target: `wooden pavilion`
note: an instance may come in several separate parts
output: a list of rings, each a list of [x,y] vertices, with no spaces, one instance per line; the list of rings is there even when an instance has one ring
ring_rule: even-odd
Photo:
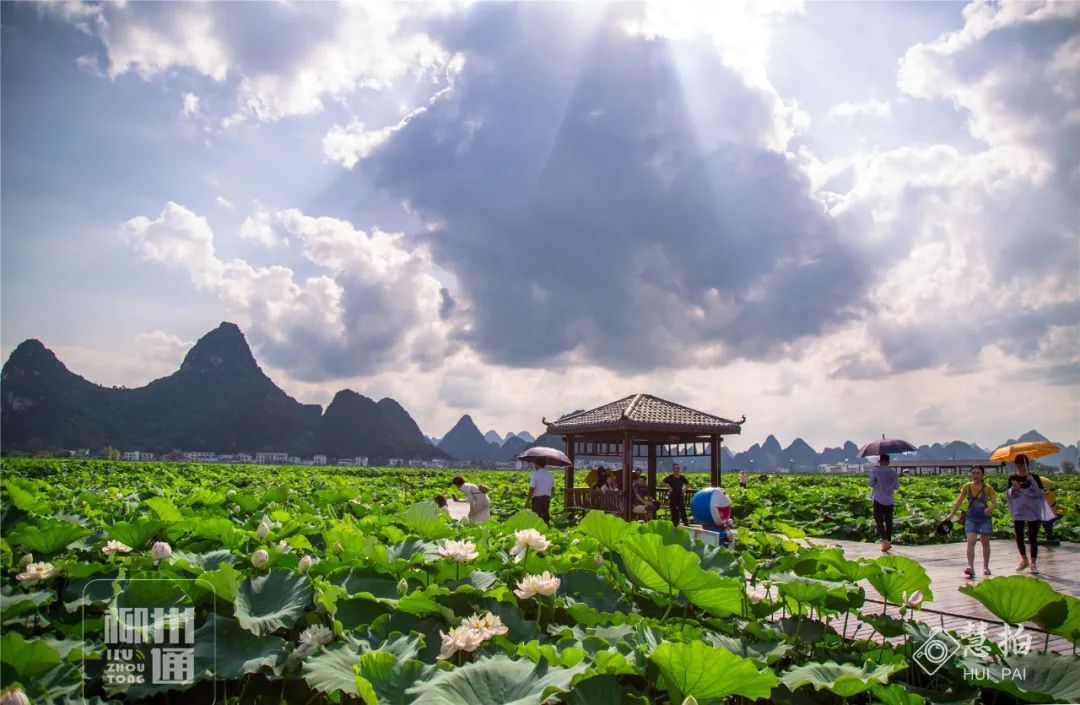
[[[720,450],[723,435],[740,434],[745,415],[737,422],[702,412],[647,394],[635,394],[593,409],[566,416],[552,422],[543,421],[548,433],[564,437],[567,454],[571,461],[580,456],[604,457],[622,457],[622,474],[619,514],[628,520],[632,518],[632,494],[629,490],[632,481],[635,459],[646,459],[648,488],[653,497],[657,497],[657,458],[710,457],[710,479],[712,486],[721,486]],[[574,488],[574,469],[572,465],[565,472],[565,507],[589,506],[577,500],[589,495],[589,488]]]

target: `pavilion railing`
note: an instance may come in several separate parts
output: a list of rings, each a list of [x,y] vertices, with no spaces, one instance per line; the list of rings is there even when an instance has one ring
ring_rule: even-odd
[[[564,489],[564,506],[567,511],[586,511],[595,509],[620,515],[622,511],[623,491],[604,492],[596,488],[582,487],[578,488]],[[656,493],[657,508],[669,508],[669,495],[670,491],[666,488],[657,488]],[[687,488],[685,492],[685,504],[687,508],[695,490]]]

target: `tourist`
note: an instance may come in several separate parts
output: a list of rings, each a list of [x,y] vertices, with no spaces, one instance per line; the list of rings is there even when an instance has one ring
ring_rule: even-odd
[[[466,482],[462,477],[458,476],[452,480],[452,484],[459,488],[464,494],[470,506],[470,510],[467,519],[471,523],[482,523],[490,518],[490,501],[487,495],[488,488],[484,486]]]
[[[633,505],[633,513],[637,515],[641,515],[644,520],[650,520],[654,517],[652,513],[655,506],[643,477],[639,474],[635,476],[632,483]]]
[[[881,542],[881,552],[890,551],[893,528],[894,502],[894,494],[899,486],[899,478],[895,470],[889,465],[890,459],[887,454],[880,454],[879,459],[879,464],[872,469],[869,479],[869,483],[872,488],[871,497],[873,504],[873,515],[878,535]]]
[[[993,531],[992,524],[992,516],[997,504],[996,492],[985,481],[983,467],[976,465],[971,468],[971,481],[963,486],[957,499],[946,518],[951,519],[962,504],[967,500],[967,508],[964,514],[964,522],[967,541],[967,556],[968,566],[964,572],[967,577],[974,578],[975,574],[974,566],[975,546],[977,537],[981,537],[983,564],[983,575],[987,576],[991,575],[990,564],[990,539]]]
[[[1038,574],[1037,562],[1038,534],[1042,522],[1051,518],[1052,514],[1047,503],[1041,479],[1038,475],[1029,471],[1027,455],[1017,455],[1014,461],[1016,472],[1008,478],[1007,500],[1013,521],[1016,542],[1021,558],[1016,570],[1021,571],[1030,566],[1031,574]],[[1025,527],[1031,555],[1029,561],[1025,547],[1024,535]]]
[[[747,472],[744,470],[740,470],[738,478],[738,483],[741,488],[746,488],[748,481]]]
[[[602,492],[605,493],[619,492],[620,489],[617,483],[616,474],[612,473],[607,475],[604,483],[601,488]]]
[[[554,485],[554,479],[543,461],[538,461],[536,469],[532,474],[529,481],[529,488],[526,506],[530,507],[532,511],[542,518],[550,526],[550,509],[551,497]]]
[[[434,497],[434,503],[438,506],[440,511],[444,513],[449,514],[448,504],[445,496],[439,494]]]
[[[682,524],[689,525],[685,503],[685,489],[689,486],[689,482],[681,473],[681,466],[677,463],[673,463],[671,474],[662,479],[662,483],[669,485],[669,501],[672,523],[678,527],[681,518]]]
[[[1040,477],[1046,497],[1047,502],[1053,513],[1053,518],[1044,521],[1043,526],[1045,530],[1045,539],[1044,543],[1049,546],[1055,546],[1060,544],[1053,534],[1054,525],[1056,521],[1066,510],[1064,506],[1057,503],[1057,496],[1056,485],[1053,481],[1046,477]]]

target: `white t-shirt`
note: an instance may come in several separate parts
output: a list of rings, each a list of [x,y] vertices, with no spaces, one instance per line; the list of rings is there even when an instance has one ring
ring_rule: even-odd
[[[551,496],[554,484],[554,478],[544,467],[535,471],[530,477],[529,486],[534,489],[533,496]]]
[[[490,518],[490,501],[488,497],[476,484],[470,483],[463,483],[460,489],[465,495],[470,505],[470,513],[468,518],[470,522],[477,523],[484,521]]]

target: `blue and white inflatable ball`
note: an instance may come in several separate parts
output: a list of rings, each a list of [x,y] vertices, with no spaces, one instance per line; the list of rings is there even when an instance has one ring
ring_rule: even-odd
[[[690,504],[691,512],[695,519],[706,528],[722,525],[730,520],[731,506],[730,498],[722,488],[716,487],[708,487],[695,492]]]

